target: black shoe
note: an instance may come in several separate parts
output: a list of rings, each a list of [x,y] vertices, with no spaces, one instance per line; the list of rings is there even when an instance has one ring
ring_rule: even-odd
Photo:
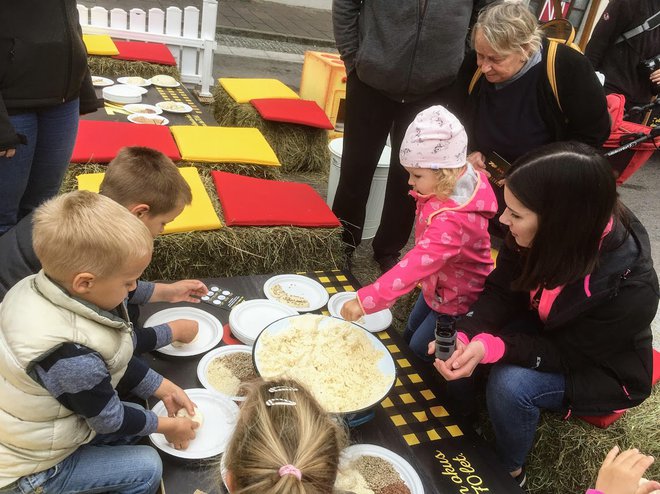
[[[525,485],[527,480],[526,475],[526,469],[524,465],[523,464],[520,474],[514,477],[514,480],[518,483],[521,488]]]
[[[395,266],[400,260],[398,256],[394,255],[383,256],[385,257],[374,258],[380,267],[381,273],[385,273]]]

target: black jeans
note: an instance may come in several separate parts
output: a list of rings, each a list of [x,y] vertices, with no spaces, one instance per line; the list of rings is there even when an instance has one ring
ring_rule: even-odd
[[[398,255],[407,242],[412,229],[415,208],[414,201],[408,194],[408,173],[400,164],[399,153],[402,140],[409,125],[420,111],[436,104],[443,104],[447,90],[442,87],[433,93],[411,102],[398,102],[386,96],[379,91],[363,83],[353,70],[347,78],[345,126],[340,176],[332,210],[344,225],[343,239],[350,254],[360,243],[365,219],[368,196],[372,180],[388,135],[391,133],[391,158],[381,221],[373,242],[374,255],[376,259]]]

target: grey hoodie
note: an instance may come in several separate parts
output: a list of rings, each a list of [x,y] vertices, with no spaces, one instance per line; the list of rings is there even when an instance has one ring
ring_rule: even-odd
[[[470,0],[333,0],[333,27],[337,47],[348,73],[356,70],[361,81],[397,100],[417,99],[452,83],[463,60],[466,36],[474,2]]]

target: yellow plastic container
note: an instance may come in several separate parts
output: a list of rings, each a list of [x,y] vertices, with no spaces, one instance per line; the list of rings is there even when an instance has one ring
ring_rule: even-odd
[[[346,73],[344,65],[337,53],[331,53],[312,51],[306,51],[305,55],[300,88],[300,95],[303,99],[316,101],[319,106],[325,111],[335,128],[335,133],[343,132],[344,114],[344,107],[346,95]]]

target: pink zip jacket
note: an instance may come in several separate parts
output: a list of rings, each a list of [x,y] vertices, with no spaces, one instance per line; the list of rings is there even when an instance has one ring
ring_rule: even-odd
[[[490,238],[488,232],[488,219],[493,217],[497,211],[496,197],[484,173],[474,171],[468,164],[468,170],[458,181],[451,197],[443,201],[432,195],[423,196],[411,192],[417,203],[415,230],[415,245],[401,261],[372,284],[358,290],[358,298],[365,313],[370,314],[390,307],[401,296],[409,292],[420,282],[424,298],[429,307],[442,314],[455,315],[465,314],[483,289],[485,279],[493,267],[490,250]]]

